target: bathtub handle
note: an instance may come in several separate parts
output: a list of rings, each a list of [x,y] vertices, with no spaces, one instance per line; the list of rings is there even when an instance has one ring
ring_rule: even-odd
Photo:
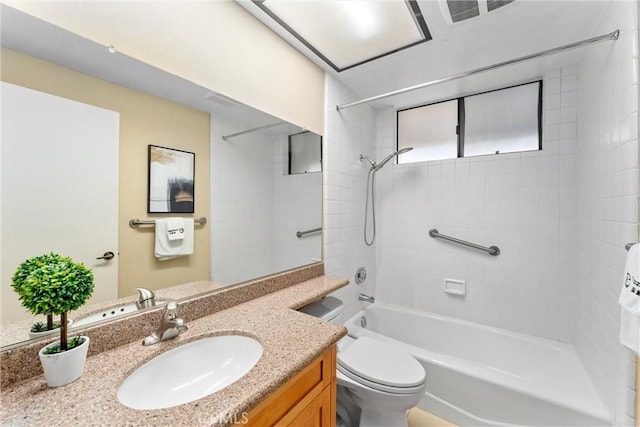
[[[433,238],[440,238],[446,240],[469,247],[487,252],[490,256],[496,256],[500,254],[500,250],[497,246],[493,246],[487,247],[479,245],[439,233],[437,229],[429,229],[429,235]]]

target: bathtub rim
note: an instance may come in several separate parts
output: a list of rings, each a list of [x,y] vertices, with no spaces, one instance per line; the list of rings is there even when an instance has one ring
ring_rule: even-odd
[[[499,386],[513,389],[528,396],[562,407],[568,410],[585,414],[596,419],[606,421],[610,426],[612,421],[611,414],[598,394],[592,380],[584,368],[582,360],[573,345],[481,324],[462,319],[455,318],[439,314],[382,302],[374,302],[344,321],[344,325],[348,331],[348,335],[352,337],[367,336],[381,337],[392,342],[415,349],[429,357],[431,363],[469,375],[477,379]],[[572,395],[559,395],[557,390],[548,390],[553,398],[539,390],[537,394],[521,383],[505,381],[505,376],[489,368],[478,363],[471,363],[467,360],[421,348],[414,345],[360,326],[359,321],[361,317],[367,315],[367,310],[374,310],[378,308],[403,312],[467,327],[477,330],[489,331],[505,337],[513,337],[535,344],[547,346],[557,350],[569,353],[580,361],[585,374],[585,379],[590,387],[590,395],[584,396],[590,403],[584,404],[585,399],[579,398]],[[420,360],[420,357],[407,349],[410,354]]]

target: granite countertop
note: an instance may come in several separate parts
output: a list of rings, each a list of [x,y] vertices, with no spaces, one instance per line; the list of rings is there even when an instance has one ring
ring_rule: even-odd
[[[156,304],[160,304],[170,300],[179,300],[188,297],[200,294],[224,287],[225,285],[218,283],[207,281],[195,281],[162,289],[154,290]],[[24,342],[30,338],[28,332],[35,321],[46,323],[46,316],[35,316],[28,319],[12,322],[6,325],[0,325],[0,348],[17,343]],[[116,308],[127,305],[134,304],[138,299],[138,295],[134,294],[114,300],[87,304],[77,310],[69,313],[69,318],[73,320],[78,320],[90,315],[101,312],[107,309]],[[57,336],[59,332],[52,333]]]
[[[323,276],[315,278],[188,323],[189,330],[174,339],[151,346],[143,346],[138,341],[89,357],[82,377],[74,383],[58,388],[49,388],[42,375],[2,389],[1,425],[224,425],[228,420],[239,419],[268,395],[286,382],[346,334],[346,328],[292,310],[321,297],[347,284],[347,280]],[[205,337],[225,334],[242,334],[258,339],[264,349],[261,359],[247,375],[219,392],[193,402],[167,409],[153,410],[136,410],[123,406],[116,397],[117,389],[124,379],[143,363],[162,353],[185,343]]]

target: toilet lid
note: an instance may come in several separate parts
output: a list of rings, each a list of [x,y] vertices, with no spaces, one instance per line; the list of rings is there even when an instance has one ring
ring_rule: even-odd
[[[420,363],[407,353],[394,348],[389,344],[366,337],[360,337],[343,351],[338,352],[338,368],[341,372],[355,380],[364,379],[364,383],[378,389],[389,391],[389,387],[396,389],[408,388],[413,389],[422,385],[425,381],[426,374],[424,369]],[[384,388],[376,387],[376,383]],[[354,378],[354,375],[360,378]]]
[[[341,300],[332,296],[327,296],[320,300],[307,305],[299,309],[299,311],[310,315],[314,317],[321,318],[325,320],[330,321],[341,315],[343,312],[343,304]]]

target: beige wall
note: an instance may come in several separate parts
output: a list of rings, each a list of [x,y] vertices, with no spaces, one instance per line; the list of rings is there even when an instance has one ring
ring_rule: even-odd
[[[324,133],[324,71],[231,0],[142,2],[136,1],[108,2],[67,1],[63,2],[26,1],[2,1],[22,11],[59,26],[105,46],[112,45],[120,52],[300,126],[319,134]]]
[[[119,231],[119,296],[134,294],[129,288],[141,286],[154,289],[195,280],[209,280],[209,266],[210,240],[208,226],[195,228],[194,255],[161,262],[153,257],[153,227],[129,228],[128,221],[133,218],[147,219],[147,145],[152,144],[185,150],[196,153],[195,212],[194,217],[209,217],[210,198],[209,193],[209,147],[210,120],[208,114],[132,90],[3,48],[1,60],[1,79],[7,82],[115,111],[120,112]]]

